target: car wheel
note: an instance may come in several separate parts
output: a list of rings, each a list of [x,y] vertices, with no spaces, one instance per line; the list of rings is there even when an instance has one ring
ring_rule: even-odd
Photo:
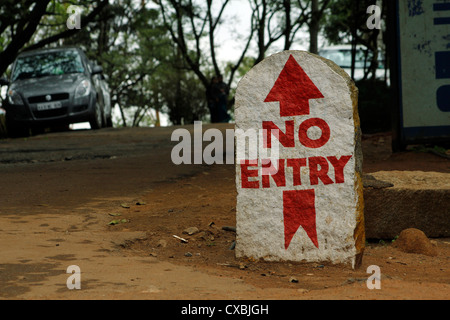
[[[102,117],[103,119],[101,107],[99,103],[97,102],[96,102],[93,114],[92,114],[91,119],[89,122],[92,130],[93,129],[100,129],[102,126]]]

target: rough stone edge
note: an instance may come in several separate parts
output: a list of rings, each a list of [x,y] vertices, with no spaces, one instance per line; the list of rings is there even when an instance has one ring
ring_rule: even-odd
[[[356,129],[354,138],[355,140],[355,154],[357,161],[355,161],[355,173],[356,177],[355,182],[355,189],[357,198],[356,211],[355,209],[356,226],[354,232],[354,237],[356,253],[354,261],[352,263],[352,267],[356,269],[361,266],[365,245],[364,207],[363,186],[362,174],[363,158],[361,139],[362,134],[360,125],[360,121],[358,109],[358,95],[359,91],[354,82],[351,78],[345,71],[332,61],[311,53],[310,54],[318,58],[328,65],[333,70],[346,80],[351,96],[353,107],[353,114],[354,126]]]

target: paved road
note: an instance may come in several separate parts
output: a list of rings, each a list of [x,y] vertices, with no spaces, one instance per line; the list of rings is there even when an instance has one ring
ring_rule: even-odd
[[[8,139],[0,140],[0,163],[2,166],[10,164],[27,164],[79,160],[110,159],[140,155],[152,153],[156,150],[167,150],[170,145],[170,134],[174,128],[123,128],[121,129],[104,129],[96,131],[88,130],[80,130],[58,133],[44,134],[28,138],[16,139]]]
[[[62,205],[70,207],[97,197],[111,197],[129,196],[151,189],[156,182],[168,180],[198,172],[201,166],[177,166],[172,164],[170,154],[175,142],[170,141],[171,133],[175,128],[131,128],[78,131],[41,135],[25,139],[14,139],[0,140],[0,201],[1,205],[0,214],[13,211],[25,213],[27,208],[33,208],[38,205]]]

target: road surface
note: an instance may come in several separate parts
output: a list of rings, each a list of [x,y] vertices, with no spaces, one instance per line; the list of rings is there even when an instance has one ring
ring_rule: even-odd
[[[198,300],[209,299],[429,299],[449,298],[450,286],[448,264],[450,245],[447,239],[437,239],[440,255],[436,257],[406,254],[385,245],[372,244],[367,247],[362,269],[353,271],[339,266],[308,264],[270,263],[235,259],[232,247],[236,235],[222,227],[235,225],[235,208],[234,165],[173,165],[170,156],[174,144],[170,139],[174,128],[130,128],[77,131],[45,134],[23,139],[5,139],[0,141],[0,299],[105,299]],[[365,165],[368,172],[389,166],[395,169],[405,167],[406,159],[410,160],[410,168],[448,172],[448,160],[425,154],[391,156],[386,137],[381,136],[369,142],[371,149],[366,149]],[[379,264],[382,272],[382,290],[368,290],[366,267]],[[66,281],[74,275],[67,273],[68,266],[79,266],[81,289],[69,289]],[[225,124],[215,126],[222,130],[233,127]],[[184,231],[194,227],[198,229],[191,235]],[[186,238],[187,244],[172,235]]]

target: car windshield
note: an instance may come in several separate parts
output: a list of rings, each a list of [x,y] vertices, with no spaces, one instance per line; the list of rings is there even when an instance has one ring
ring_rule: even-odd
[[[12,81],[19,79],[35,78],[44,76],[57,75],[72,73],[84,73],[84,68],[79,53],[75,50],[66,50],[64,51],[59,51],[42,53],[34,55],[19,57],[16,62],[12,77]]]
[[[343,68],[351,68],[351,60],[352,54],[351,50],[347,49],[325,49],[320,51],[321,56],[334,62],[338,65]],[[355,68],[365,68],[369,67],[372,55],[372,52],[367,52],[367,58],[364,50],[357,50],[355,60]],[[379,64],[378,68],[383,68],[383,63],[381,55],[379,58]]]

